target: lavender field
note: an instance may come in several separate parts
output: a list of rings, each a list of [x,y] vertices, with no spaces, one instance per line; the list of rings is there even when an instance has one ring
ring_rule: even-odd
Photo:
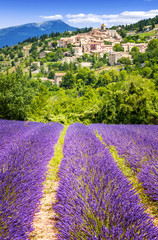
[[[126,142],[119,137],[119,126],[112,126],[100,124],[87,127],[82,124],[71,124],[68,130],[65,139],[63,151],[64,156],[61,163],[59,173],[60,180],[57,195],[57,202],[54,208],[59,216],[59,220],[57,226],[59,232],[58,239],[114,239],[134,239],[158,239],[158,228],[154,226],[153,222],[149,215],[145,213],[145,209],[141,203],[138,194],[132,188],[131,184],[118,167],[108,150],[95,135],[92,130],[97,130],[101,135],[103,132],[103,137],[105,142],[110,145],[116,143],[120,148],[120,153],[125,144],[130,142],[130,135]],[[153,137],[150,131],[151,127],[145,131],[144,136],[142,129],[137,126],[136,130],[141,131],[140,140],[144,140],[142,144],[145,148],[145,137],[149,136],[150,140],[155,139],[155,145],[157,138],[156,127],[153,127]],[[149,146],[151,141],[147,144],[150,149],[151,159],[147,160],[149,167],[153,160],[156,167],[156,145]],[[136,142],[136,137],[131,139],[135,144]],[[135,131],[135,127],[133,125],[131,130]],[[128,125],[126,131],[131,129]],[[156,181],[156,173],[153,180]],[[154,183],[157,187],[158,181]],[[115,136],[115,129],[118,134]],[[153,153],[151,149],[153,147]]]
[[[98,132],[102,137],[107,146],[115,146],[120,156],[125,158],[125,164],[131,168],[136,174],[139,180],[142,184],[144,188],[146,194],[154,201],[158,201],[158,126],[150,125],[151,126],[143,125],[113,125],[99,124],[95,124],[88,127],[93,130]]]
[[[110,152],[110,147],[114,147],[119,157],[124,158],[126,167],[128,167],[142,185],[144,193],[155,205],[158,201],[158,126],[136,125],[117,125],[93,124],[88,126],[78,123],[74,123],[69,126],[65,136],[63,147],[63,157],[58,166],[59,170],[58,174],[59,180],[59,184],[56,195],[56,203],[51,206],[57,216],[56,228],[58,232],[56,239],[62,240],[71,239],[77,240],[81,239],[94,240],[110,239],[117,240],[154,240],[158,239],[158,228],[154,222],[153,216],[146,212],[146,207],[142,203],[139,194],[130,181],[121,170],[115,159]],[[33,221],[35,214],[38,210],[43,193],[43,183],[45,180],[49,162],[54,154],[54,148],[64,127],[58,123],[43,123],[0,120],[0,233],[0,240],[18,240],[29,239],[30,234],[33,230]],[[102,142],[98,136],[102,137]]]
[[[0,240],[19,240],[28,239],[30,233],[33,229],[32,222],[43,194],[42,192],[43,188],[42,184],[44,181],[48,163],[53,156],[54,146],[58,139],[63,127],[60,123],[48,123],[46,124],[40,123],[13,121],[0,120],[0,162]]]

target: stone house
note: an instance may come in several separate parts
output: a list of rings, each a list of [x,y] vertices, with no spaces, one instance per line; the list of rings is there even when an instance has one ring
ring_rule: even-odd
[[[38,58],[40,58],[40,59],[45,57],[46,55],[47,54],[51,52],[52,51],[43,51],[38,54]]]
[[[73,47],[74,51],[74,55],[77,57],[81,57],[83,55],[83,51],[82,47]]]
[[[124,52],[130,52],[132,48],[137,44],[134,43],[124,43],[120,45],[124,48]]]
[[[129,53],[125,52],[112,52],[114,53],[110,53],[108,54],[109,58],[109,63],[110,65],[114,65],[118,64],[118,60],[123,57],[130,58],[128,59],[132,60],[132,57]]]
[[[59,86],[62,81],[63,75],[64,77],[66,73],[55,73],[54,78],[54,83],[58,85]]]
[[[147,43],[140,43],[135,45],[137,47],[138,47],[140,52],[145,53],[146,50],[148,45]]]
[[[93,50],[94,51],[102,53],[108,52],[112,52],[113,51],[112,48],[113,44],[118,43],[122,40],[122,37],[115,31],[117,30],[110,30],[106,29],[105,25],[103,24],[102,23],[101,28],[93,29],[90,32],[86,33],[81,33],[74,36],[63,38],[61,38],[58,42],[58,46],[61,47],[67,47],[68,45],[69,44],[77,46],[75,47],[74,48],[75,52],[75,56],[80,57],[84,53],[91,54]],[[105,40],[110,42],[110,45],[105,46],[104,41]]]
[[[69,64],[71,63],[69,62],[75,62],[76,61],[76,57],[72,56],[74,57],[64,57],[62,60],[62,64],[66,63],[65,62]]]
[[[35,63],[39,69],[40,67],[40,62],[32,62],[31,65],[32,67]]]
[[[148,44],[146,43],[136,43],[138,44],[134,43],[125,43],[120,45],[123,47],[124,47],[124,51],[126,52],[130,52],[134,46],[138,47],[140,52],[145,53],[145,51],[147,47]]]

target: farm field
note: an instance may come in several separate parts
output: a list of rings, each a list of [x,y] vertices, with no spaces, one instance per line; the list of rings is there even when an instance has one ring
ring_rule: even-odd
[[[130,240],[134,239],[147,240],[154,240],[158,239],[158,145],[158,125],[117,125],[93,124],[86,126],[83,124],[77,123],[71,124],[68,128],[58,123],[45,123],[0,120],[0,202],[0,240],[4,239],[8,240],[39,239],[85,239],[90,240],[109,239]],[[43,233],[39,233],[39,226],[41,221],[47,221],[46,217],[41,216],[40,221],[37,221],[35,216],[40,212],[41,205],[48,205],[48,202],[45,203],[45,198],[50,201],[48,209],[50,218],[55,219],[55,226],[50,227],[51,231],[55,231],[54,235],[48,235],[48,228],[43,227]]]

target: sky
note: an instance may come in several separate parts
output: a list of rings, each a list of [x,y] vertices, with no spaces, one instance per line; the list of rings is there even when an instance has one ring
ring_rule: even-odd
[[[0,0],[0,29],[3,28],[30,23],[37,23],[45,21],[52,20],[60,19],[72,26],[77,27],[99,27],[103,22],[108,28],[114,25],[134,23],[142,19],[152,18],[158,15],[158,0],[15,0]]]

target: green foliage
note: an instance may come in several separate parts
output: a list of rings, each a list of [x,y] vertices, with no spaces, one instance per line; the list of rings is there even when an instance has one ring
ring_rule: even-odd
[[[124,64],[131,65],[131,60],[129,58],[123,57],[119,59],[118,62],[119,63]]]
[[[65,76],[64,76],[60,86],[64,88],[65,89],[72,89],[75,85],[76,80],[75,79],[74,75],[69,71],[68,71]]]
[[[120,24],[120,26],[122,30],[132,31],[133,30],[141,31],[144,30],[144,27],[150,25],[155,26],[153,25],[158,24],[158,16],[155,16],[157,17],[142,20],[136,23],[124,26],[124,25],[121,26]]]
[[[144,67],[141,72],[143,76],[143,77],[150,78],[152,73],[152,69],[149,67]]]
[[[71,48],[57,48],[56,41],[62,36],[72,36],[66,32],[62,34],[52,34],[49,40],[44,35],[40,39],[30,39],[30,55],[25,59],[21,59],[23,66],[27,67],[28,71],[28,75],[24,75],[21,68],[17,69],[15,73],[9,74],[9,70],[8,66],[14,66],[19,62],[18,53],[23,52],[23,45],[20,44],[11,48],[4,48],[0,50],[0,56],[5,62],[0,64],[0,69],[6,73],[0,75],[0,118],[24,120],[27,119],[35,121],[56,121],[65,124],[69,124],[73,122],[81,122],[88,124],[97,122],[112,123],[117,123],[158,124],[158,54],[158,42],[154,39],[150,41],[146,53],[140,53],[137,47],[133,47],[131,53],[134,65],[128,65],[132,63],[125,57],[119,60],[124,66],[120,69],[115,69],[107,71],[95,71],[95,69],[102,67],[108,62],[107,53],[102,58],[97,54],[88,55],[84,54],[79,60],[82,62],[92,62],[92,70],[85,67],[81,69],[80,65],[73,62],[61,64],[60,60],[64,57],[64,52],[69,50],[72,55]],[[42,66],[40,72],[35,77],[41,77],[46,76],[50,79],[54,79],[54,75],[56,71],[62,72],[66,72],[60,87],[48,81],[43,82],[39,79],[32,79],[31,69],[37,69],[36,65],[31,65],[32,62],[37,61],[38,51],[37,45],[44,47],[48,50],[48,43],[53,37],[54,48],[44,58],[40,60]],[[138,36],[126,36],[125,41],[138,41]],[[121,51],[120,46],[116,45],[116,50]],[[48,73],[46,70],[48,65]],[[11,56],[14,59],[11,61]]]
[[[52,42],[52,47],[56,48],[57,46],[57,41],[53,41],[55,42]]]
[[[0,74],[0,90],[1,88],[0,97],[0,118],[9,119],[22,120],[26,119],[26,113],[28,109],[33,96],[32,97],[32,92],[28,90],[26,86],[27,84],[27,80],[25,76],[24,77],[20,68],[16,73],[12,74],[4,75]]]
[[[118,43],[116,43],[113,48],[113,50],[117,52],[124,51],[124,48]]]
[[[37,63],[33,63],[31,67],[31,69],[36,70],[38,69],[38,64]]]
[[[54,71],[50,71],[48,77],[50,79],[54,79],[54,73],[55,75]]]
[[[150,42],[148,44],[147,52],[148,51],[152,51],[156,49],[157,47],[158,49],[158,39],[154,39],[150,40]]]
[[[133,48],[132,46],[131,53],[138,53],[139,52],[139,48],[135,46]]]
[[[110,45],[112,44],[108,41],[104,40],[104,44],[106,45]]]

